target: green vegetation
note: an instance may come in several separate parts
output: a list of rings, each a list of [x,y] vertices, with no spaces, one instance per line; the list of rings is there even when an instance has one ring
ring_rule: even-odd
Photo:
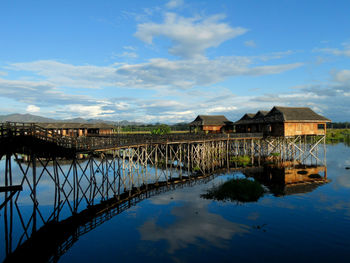
[[[171,130],[169,126],[164,124],[162,124],[154,128],[151,132],[151,134],[156,135],[162,135],[169,134]]]
[[[265,191],[263,187],[259,182],[250,180],[245,178],[243,179],[232,179],[218,186],[214,187],[205,194],[202,195],[203,198],[208,199],[212,199],[220,201],[226,201],[249,202],[255,202],[264,195]]]
[[[350,122],[331,122],[333,123],[328,123],[327,125],[327,129],[345,129],[343,128],[347,129],[350,128]]]
[[[148,133],[148,134],[155,129],[156,129],[160,126],[166,125],[164,124],[157,123],[155,124],[151,124],[135,125],[121,126],[119,130],[122,133]],[[179,124],[167,125],[166,126],[170,127],[170,131],[173,133],[180,132],[188,132],[189,130],[189,125],[186,123],[177,123]]]
[[[250,156],[245,155],[243,156],[232,156],[230,159],[231,163],[232,162],[238,163],[236,164],[240,166],[244,166],[244,167],[250,164],[251,164],[251,160]]]
[[[327,131],[326,142],[330,144],[339,143],[339,142],[343,142],[348,145],[350,145],[350,129],[328,129]]]
[[[199,166],[195,166],[193,169],[194,172],[199,172],[200,171],[200,167]]]

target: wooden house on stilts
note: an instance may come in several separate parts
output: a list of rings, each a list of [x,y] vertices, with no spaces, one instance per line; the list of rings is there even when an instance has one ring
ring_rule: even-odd
[[[326,135],[326,123],[330,122],[330,120],[316,113],[308,107],[282,107],[274,106],[269,112],[259,111],[252,117],[250,119],[251,114],[245,114],[239,121],[235,122],[236,132],[240,133],[255,132],[261,132],[266,136],[287,137],[301,135]]]
[[[198,115],[194,121],[193,121],[189,124],[190,128],[190,132],[196,132],[215,133],[226,133],[233,132],[233,122],[228,120],[225,116],[221,115]]]

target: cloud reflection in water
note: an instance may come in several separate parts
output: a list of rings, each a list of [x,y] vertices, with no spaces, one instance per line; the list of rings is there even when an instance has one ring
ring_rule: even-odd
[[[208,206],[212,201],[203,199],[199,196],[203,191],[203,186],[187,189],[183,189],[179,191],[167,193],[163,195],[155,197],[152,201],[153,204],[163,205],[168,204],[173,201],[180,202],[181,206],[172,207],[171,214],[176,217],[174,222],[165,226],[161,225],[155,217],[145,222],[139,229],[142,240],[152,241],[156,242],[162,240],[167,241],[169,245],[168,252],[173,253],[177,250],[186,248],[190,245],[199,245],[203,240],[210,243],[214,246],[219,247],[225,247],[225,241],[231,240],[234,235],[241,235],[249,232],[249,226],[228,221],[220,215],[208,212]]]

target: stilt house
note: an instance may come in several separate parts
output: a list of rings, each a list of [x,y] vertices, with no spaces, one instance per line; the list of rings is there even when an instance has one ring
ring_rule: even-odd
[[[103,123],[93,124],[71,123],[37,123],[37,125],[49,130],[56,132],[62,135],[63,136],[70,136],[74,137],[85,136],[110,135],[114,132],[114,130],[115,126]]]
[[[247,119],[245,114],[240,120],[235,123],[236,127],[236,132],[261,132],[267,136],[284,136],[284,137],[300,135],[326,135],[326,123],[331,121],[330,120],[316,113],[308,107],[282,107],[274,106],[269,112],[259,111],[251,119]]]
[[[193,121],[189,124],[190,128],[190,132],[196,132],[215,133],[226,133],[233,132],[233,122],[228,120],[225,116],[221,115],[198,115],[194,121]]]

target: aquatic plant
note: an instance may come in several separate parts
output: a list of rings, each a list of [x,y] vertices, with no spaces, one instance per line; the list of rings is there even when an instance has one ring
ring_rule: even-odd
[[[251,180],[245,178],[241,178],[237,179],[236,178],[227,181],[219,186],[215,186],[211,189],[205,194],[200,196],[206,199],[212,199],[220,201],[228,201],[249,202],[255,202],[264,195],[265,191],[263,187],[259,182]]]
[[[250,156],[244,155],[242,156],[232,156],[230,159],[231,162],[234,162],[238,164],[236,165],[242,166],[246,166],[250,164],[251,163],[251,159]]]
[[[193,169],[194,172],[199,172],[200,171],[200,167],[199,166],[195,166]]]
[[[326,143],[331,144],[335,144],[341,142],[343,142],[348,145],[350,144],[350,129],[328,129],[327,132],[326,139]]]

